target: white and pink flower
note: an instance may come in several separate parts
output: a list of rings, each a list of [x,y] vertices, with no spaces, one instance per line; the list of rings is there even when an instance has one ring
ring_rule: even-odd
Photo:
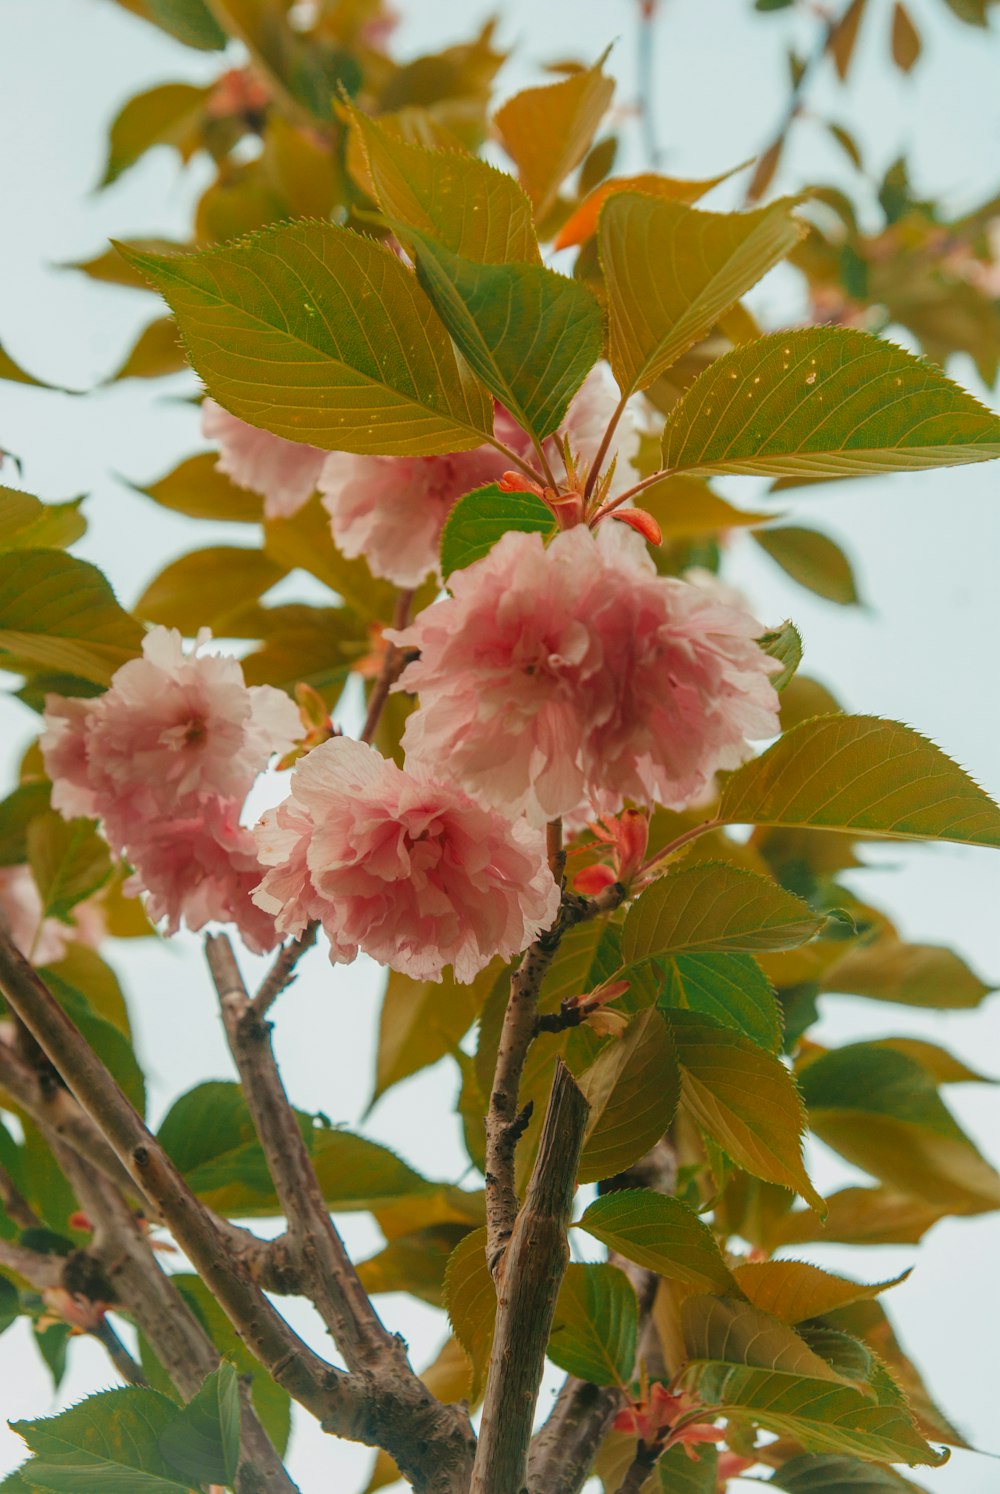
[[[302,508],[316,489],[320,472],[327,455],[326,451],[307,444],[289,440],[244,422],[227,411],[209,397],[202,404],[202,433],[209,440],[220,445],[220,454],[215,467],[239,487],[255,492],[264,498],[264,515],[269,518],[290,517]]]
[[[603,524],[595,534],[583,525],[558,533],[546,549],[539,534],[507,533],[487,556],[450,579],[453,595],[427,608],[408,629],[385,634],[399,647],[420,652],[395,687],[419,694],[419,707],[408,719],[403,744],[409,764],[444,764],[472,797],[537,824],[581,809],[612,814],[627,800],[681,810],[705,795],[717,770],[734,768],[750,754],[749,742],[776,735],[778,700],[769,677],[778,667],[754,642],[763,629],[751,616],[720,601],[707,588],[658,575],[641,539],[621,526]]]
[[[269,869],[254,897],[283,934],[298,934],[312,918],[320,920],[329,938],[333,963],[351,962],[360,950],[414,979],[440,980],[444,966],[451,964],[457,981],[468,982],[495,957],[511,958],[554,921],[560,896],[546,859],[544,837],[523,822],[512,824],[495,812],[474,803],[458,789],[422,773],[405,772],[366,745],[344,738],[335,738],[315,748],[295,769],[290,798],[264,816],[256,831],[259,860]]]

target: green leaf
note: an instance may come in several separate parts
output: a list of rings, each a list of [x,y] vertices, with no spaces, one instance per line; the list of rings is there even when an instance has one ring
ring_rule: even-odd
[[[660,1458],[654,1471],[653,1489],[659,1494],[716,1494],[718,1487],[717,1469],[719,1456],[718,1449],[710,1444],[702,1444],[697,1447],[697,1460],[693,1459],[684,1444],[670,1447]]]
[[[300,223],[266,229],[234,244],[191,255],[159,256],[121,246],[123,255],[153,281],[173,309],[192,362],[212,395],[234,415],[286,438],[353,453],[431,455],[476,447],[492,432],[492,406],[484,390],[471,379],[413,275],[390,250],[347,229],[325,224]]]
[[[555,200],[560,184],[582,162],[614,93],[614,81],[602,72],[603,57],[593,68],[576,73],[558,83],[522,91],[507,101],[497,112],[493,122],[503,146],[518,167],[521,183],[534,205],[538,222],[542,221]]]
[[[540,258],[530,202],[513,178],[474,156],[446,150],[430,149],[394,136],[376,120],[351,109],[351,122],[361,139],[377,201],[387,217],[397,225],[400,238],[409,245],[404,226],[429,236],[452,254],[486,264],[513,262],[539,264]]]
[[[509,530],[550,534],[554,528],[554,514],[541,499],[530,493],[505,493],[494,483],[478,489],[460,499],[448,517],[441,538],[441,559],[442,573],[446,581],[455,571],[462,570],[489,553],[495,543]]]
[[[70,674],[106,686],[115,670],[140,651],[142,629],[118,604],[105,577],[92,565],[53,549],[31,549],[0,555],[0,649],[16,657],[7,665],[22,673],[21,663]]]
[[[842,1156],[892,1187],[951,1213],[976,1214],[1000,1207],[1000,1175],[982,1157],[941,1100],[933,1079],[922,1064],[904,1053],[882,1045],[858,1043],[824,1054],[803,1067],[800,1078],[812,1130]]]
[[[261,523],[264,503],[260,496],[238,487],[217,469],[218,453],[206,452],[184,461],[170,473],[150,485],[136,487],[136,491],[142,492],[163,507],[193,518],[252,523]]]
[[[269,591],[286,573],[285,568],[255,547],[214,546],[193,551],[169,563],[147,586],[134,607],[135,614],[151,623],[179,629],[184,636],[195,636],[201,626],[210,627],[216,636],[227,636],[227,624],[238,626],[238,619],[252,603]]]
[[[152,1389],[134,1389],[106,1391],[90,1397],[55,1417],[11,1423],[35,1455],[24,1471],[34,1488],[66,1494],[175,1494],[179,1490],[189,1494],[189,1481],[173,1473],[159,1449],[159,1437],[178,1415],[175,1402]]]
[[[86,531],[86,521],[80,511],[81,497],[62,503],[46,504],[26,492],[0,487],[0,551],[49,548],[63,549],[78,540]]]
[[[714,362],[694,382],[670,414],[664,433],[662,457],[666,469],[709,475],[728,472],[777,476],[830,476],[915,470],[991,459],[1000,454],[1000,419],[929,363],[867,333],[841,328],[813,328],[780,332],[737,347]]]
[[[14,1284],[5,1277],[0,1277],[0,1335],[17,1320],[21,1313],[20,1294]]]
[[[713,1233],[691,1209],[677,1199],[646,1189],[617,1191],[598,1197],[587,1209],[576,1225],[613,1250],[643,1267],[702,1291],[733,1289],[733,1280]]]
[[[550,1360],[567,1373],[596,1385],[621,1385],[630,1382],[635,1365],[638,1330],[638,1305],[634,1289],[623,1271],[609,1264],[569,1264],[558,1295],[547,1353]]]
[[[741,767],[725,782],[720,801],[719,814],[727,822],[824,828],[893,839],[937,839],[1000,847],[1000,808],[940,749],[907,726],[873,717],[836,715],[808,720],[789,731],[764,754]]]
[[[417,277],[465,359],[497,400],[510,411],[519,424],[541,442],[559,427],[571,399],[601,354],[603,325],[601,309],[586,285],[540,266],[529,264],[485,264],[457,257],[425,235],[410,230],[415,243]]]
[[[944,946],[909,944],[890,937],[883,937],[870,944],[850,948],[820,978],[820,988],[825,993],[838,993],[913,1006],[946,1009],[971,1009],[979,1006],[992,987],[981,980],[957,954]]]
[[[217,1371],[208,1376],[198,1392],[160,1434],[159,1449],[169,1464],[192,1482],[200,1485],[210,1483],[234,1488],[240,1452],[240,1395],[236,1369],[230,1363],[222,1363]]]
[[[473,1023],[497,977],[500,962],[493,962],[469,984],[458,984],[447,971],[441,981],[419,981],[390,970],[381,1010],[373,1103],[393,1085],[457,1050],[459,1042]]]
[[[633,1017],[625,1034],[607,1045],[580,1078],[579,1085],[591,1108],[578,1175],[581,1184],[614,1177],[646,1153],[666,1132],[675,1114],[680,1091],[680,1080],[672,1041],[666,1023],[654,1007]]]
[[[754,1176],[796,1190],[820,1213],[824,1206],[805,1172],[800,1151],[806,1115],[793,1077],[780,1059],[731,1029],[697,1012],[673,1011],[668,1015],[681,1068],[683,1102],[704,1131],[739,1165]]]
[[[29,861],[42,906],[42,917],[54,917],[66,923],[73,908],[101,888],[111,878],[112,866],[108,845],[97,833],[94,822],[88,819],[66,820],[53,810],[34,818],[27,827],[26,840]]]
[[[91,1009],[114,1026],[126,1037],[131,1036],[131,1026],[124,994],[113,969],[96,951],[78,941],[69,944],[64,955],[47,969],[40,972],[45,979],[52,977],[82,993]]]
[[[757,640],[763,651],[780,662],[782,666],[781,671],[771,676],[771,683],[778,692],[783,691],[792,680],[801,662],[803,650],[801,637],[796,628],[791,622],[786,621],[779,630],[764,634]]]
[[[496,1311],[496,1289],[486,1261],[486,1228],[481,1228],[467,1234],[451,1254],[445,1277],[445,1301],[451,1326],[472,1364],[472,1383],[469,1396],[474,1402],[478,1397],[484,1382],[493,1340]]]
[[[772,1474],[769,1483],[787,1494],[920,1494],[915,1484],[899,1475],[894,1469],[861,1462],[845,1456],[800,1454],[788,1460]]]
[[[626,964],[677,953],[707,953],[784,949],[806,942],[824,924],[802,900],[788,893],[766,878],[729,864],[709,862],[676,872],[653,883],[630,907],[623,929],[622,954]]]
[[[935,1452],[918,1433],[906,1413],[896,1406],[879,1406],[860,1389],[827,1379],[812,1379],[762,1368],[714,1362],[692,1363],[685,1372],[685,1383],[695,1389],[706,1405],[723,1413],[743,1413],[766,1430],[794,1439],[810,1452],[850,1452],[861,1458],[938,1466],[947,1460],[947,1452]]]
[[[759,530],[751,537],[794,581],[827,600],[842,605],[856,605],[860,602],[850,561],[840,547],[827,535],[817,530],[805,527],[786,526]]]
[[[782,1038],[781,1010],[770,982],[755,960],[749,954],[680,955],[663,962],[665,982],[659,1001],[661,1008],[681,1008],[702,1013],[740,1032],[761,1046],[775,1052],[780,1049]]]
[[[840,1377],[792,1328],[767,1312],[734,1297],[698,1295],[684,1298],[680,1313],[683,1336],[688,1358],[697,1361],[719,1361],[732,1364],[743,1364],[781,1371],[789,1375],[835,1380]]]
[[[788,1324],[794,1324],[822,1316],[848,1303],[873,1297],[906,1279],[908,1271],[891,1280],[868,1285],[838,1276],[810,1263],[784,1259],[748,1263],[735,1267],[733,1273],[740,1288],[754,1306]]]
[[[128,99],[110,126],[107,161],[99,186],[104,187],[109,185],[154,146],[165,145],[175,147],[185,162],[201,144],[201,123],[205,104],[212,91],[210,87],[200,87],[187,83],[165,83]]]
[[[647,387],[717,323],[718,318],[796,245],[804,228],[790,213],[796,199],[786,199],[747,213],[711,213],[676,202],[637,193],[615,193],[606,200],[599,218],[598,241],[608,294],[610,362],[623,396]]]

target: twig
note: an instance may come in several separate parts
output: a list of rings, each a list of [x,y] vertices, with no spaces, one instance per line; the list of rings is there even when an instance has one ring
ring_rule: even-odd
[[[11,1242],[0,1240],[0,1268],[11,1272],[26,1281],[38,1292],[61,1285],[64,1257],[35,1251]]]
[[[387,647],[380,672],[373,687],[360,740],[366,743],[372,742],[391,688],[402,669],[404,661],[404,652],[391,643]],[[398,629],[405,628],[409,619],[414,593],[412,589],[399,591],[391,627]]]
[[[305,107],[291,91],[281,74],[264,51],[257,45],[249,31],[232,12],[225,0],[204,0],[208,8],[223,31],[243,44],[253,64],[266,79],[275,97],[279,99],[290,120],[316,133],[324,130],[324,122]]]
[[[852,8],[851,0],[849,0],[844,10],[838,17],[830,16],[824,20],[818,43],[804,64],[791,92],[784,113],[772,142],[761,154],[745,194],[744,207],[750,207],[760,199],[769,184],[792,127],[802,111],[804,96],[817,70],[832,48]]]
[[[619,906],[626,889],[615,883],[597,898],[588,899],[564,892],[560,914],[552,928],[532,943],[511,978],[511,987],[502,1028],[486,1120],[486,1152],[485,1165],[488,1266],[496,1279],[513,1229],[518,1207],[514,1175],[514,1155],[526,1121],[519,1113],[519,1090],[526,1054],[535,1034],[539,989],[564,934],[570,927]]]
[[[315,942],[318,931],[318,924],[313,922],[297,937],[282,947],[275,959],[270,970],[252,999],[251,1008],[257,1018],[262,1019],[277,998],[295,978],[295,967],[299,959]]]
[[[558,1062],[535,1164],[499,1273],[497,1315],[471,1494],[513,1494],[524,1489],[533,1416],[556,1300],[570,1256],[566,1233],[589,1108],[567,1067]]]
[[[635,1456],[616,1494],[639,1494],[651,1474],[662,1451],[662,1447],[639,1442]]]
[[[411,1370],[403,1341],[387,1331],[372,1306],[327,1209],[307,1147],[284,1088],[272,1048],[269,1025],[261,1021],[250,1002],[229,940],[224,936],[208,936],[206,954],[219,998],[229,1044],[288,1228],[286,1248],[304,1291],[315,1304],[349,1367],[380,1387],[383,1396],[398,1406],[400,1425],[406,1429],[401,1445],[390,1449],[404,1471],[419,1479],[440,1459],[468,1475],[473,1439],[467,1413],[438,1402]]]

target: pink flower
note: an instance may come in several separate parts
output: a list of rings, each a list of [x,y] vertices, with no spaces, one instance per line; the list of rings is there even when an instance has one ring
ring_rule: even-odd
[[[241,801],[272,753],[286,753],[302,730],[295,705],[284,693],[268,686],[246,687],[238,660],[199,652],[210,636],[204,629],[193,653],[185,654],[179,632],[157,626],[143,640],[143,656],[118,668],[105,695],[85,700],[48,696],[40,746],[53,786],[52,804],[67,818],[79,815],[104,818],[110,841],[129,845],[143,822],[172,814],[180,802],[216,798]]]
[[[470,451],[430,457],[361,456],[338,452],[328,454],[318,481],[336,545],[349,558],[364,556],[373,575],[387,578],[399,587],[414,588],[438,568],[439,540],[450,510],[462,495],[497,479],[510,463],[489,446]]]
[[[371,748],[350,739],[336,737],[314,749],[295,769],[290,798],[264,816],[256,831],[259,858],[269,869],[254,898],[275,920],[279,934],[298,934],[313,917],[320,920],[329,938],[333,963],[353,961],[359,950],[415,979],[440,980],[443,967],[452,964],[457,981],[468,982],[497,955],[507,959],[521,950],[557,916],[560,895],[547,864],[542,836],[523,823],[512,825],[496,813],[478,806],[451,785],[399,769]]]
[[[202,408],[202,432],[206,438],[219,444],[221,451],[216,467],[238,486],[260,494],[264,499],[264,514],[269,518],[292,516],[306,503],[316,488],[320,472],[327,455],[325,451],[302,442],[291,441],[246,423],[229,413],[210,398],[205,398]]]
[[[211,921],[235,924],[248,950],[264,954],[278,941],[274,920],[250,898],[262,875],[253,834],[239,824],[240,803],[211,799],[141,825],[130,838],[129,855],[135,871],[124,889],[127,894],[147,893],[146,912],[152,921],[166,920],[165,933],[176,934],[182,923],[195,932]]]
[[[449,513],[461,496],[502,477],[511,467],[511,458],[487,444],[473,450],[432,457],[359,456],[335,451],[327,456],[318,480],[336,546],[349,558],[364,556],[373,574],[387,578],[399,587],[413,588],[438,569],[440,538]],[[546,452],[556,478],[562,478],[561,438],[567,436],[573,452],[587,466],[594,458],[618,401],[618,391],[607,365],[601,363],[591,370],[571,403],[559,435],[546,441]],[[622,492],[639,477],[629,460],[638,439],[633,412],[627,409],[614,444],[620,453],[610,493]],[[505,409],[495,407],[495,436],[524,460],[535,461],[530,440]]]
[[[704,794],[717,770],[734,768],[749,754],[748,741],[777,734],[777,696],[768,676],[779,667],[753,641],[763,629],[750,615],[723,604],[703,588],[658,575],[641,541],[629,529],[604,523],[595,534],[583,525],[559,532],[546,549],[539,534],[507,533],[487,556],[451,578],[453,596],[431,605],[406,630],[385,632],[392,643],[421,652],[395,687],[420,694],[420,706],[408,719],[403,742],[410,763],[444,763],[471,796],[537,824],[585,807],[612,814],[627,800],[681,810]]]

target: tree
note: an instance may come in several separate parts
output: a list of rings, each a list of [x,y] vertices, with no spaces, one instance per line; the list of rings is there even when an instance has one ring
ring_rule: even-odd
[[[907,941],[841,880],[872,840],[928,840],[997,848],[1000,811],[959,766],[908,725],[844,712],[825,686],[799,673],[803,644],[791,621],[763,628],[719,573],[725,534],[743,526],[790,575],[834,603],[857,601],[849,560],[826,534],[736,506],[713,485],[727,475],[766,477],[792,503],[814,482],[990,460],[1000,454],[1000,420],[938,366],[963,351],[992,382],[998,344],[993,201],[955,222],[913,193],[901,162],[881,182],[878,229],[831,189],[764,202],[813,74],[830,60],[846,76],[867,10],[858,0],[818,26],[813,59],[793,62],[789,107],[736,212],[701,205],[722,180],[615,174],[606,61],[571,67],[488,113],[499,54],[491,32],[404,66],[391,61],[380,5],[128,0],[125,8],[209,54],[237,41],[247,61],[207,86],[163,85],[129,102],[111,127],[108,184],[157,143],[216,162],[188,244],[121,243],[81,269],[162,294],[170,314],[146,330],[121,372],[154,378],[190,362],[204,385],[203,430],[215,447],[150,486],[149,497],[196,520],[220,516],[250,525],[256,544],[196,549],[165,567],[129,614],[96,568],[68,553],[85,526],[80,507],[5,489],[0,517],[0,657],[41,729],[0,812],[4,867],[0,975],[7,1016],[0,1051],[0,1264],[5,1318],[27,1314],[57,1371],[72,1333],[99,1338],[125,1385],[20,1428],[30,1455],[9,1489],[293,1489],[281,1460],[293,1401],[331,1433],[380,1449],[370,1489],[399,1473],[417,1491],[577,1491],[594,1471],[608,1490],[713,1489],[760,1465],[778,1489],[915,1488],[894,1466],[937,1466],[961,1436],[933,1403],[872,1287],[786,1257],[785,1249],[813,1241],[916,1243],[937,1220],[996,1208],[1000,1181],[939,1096],[941,1085],[979,1077],[942,1048],[907,1037],[824,1049],[809,1034],[824,992],[920,1006],[976,1007],[989,989],[950,949]],[[343,964],[362,951],[387,967],[377,1091],[450,1054],[462,1077],[458,1109],[478,1187],[424,1178],[385,1148],[293,1107],[271,1047],[281,996],[317,943]],[[146,936],[199,928],[239,1083],[200,1083],[150,1132],[126,1004],[98,936]],[[447,1307],[454,1336],[420,1375],[370,1300],[390,1289]],[[743,297],[786,259],[803,275],[814,324],[762,332]],[[873,1180],[822,1198],[802,1162],[805,1126]],[[330,1213],[370,1211],[386,1241],[370,1260],[352,1262]],[[287,1296],[315,1305],[345,1367],[314,1351],[275,1304]],[[251,828],[246,794],[275,759],[287,794]],[[890,41],[896,67],[915,67],[921,43],[906,9],[894,7]],[[536,1431],[536,1397],[546,1359],[566,1373],[554,1410]],[[266,601],[291,571],[312,575],[324,600]],[[233,948],[273,958],[254,991]],[[606,1261],[570,1261],[570,1238],[607,1248]],[[511,169],[488,165],[479,152],[491,129]],[[350,690],[365,691],[365,717],[350,735]],[[164,1266],[159,1246],[173,1242],[192,1269]],[[927,359],[880,336],[904,327]],[[275,1240],[252,1228],[267,1216],[285,1221]]]

